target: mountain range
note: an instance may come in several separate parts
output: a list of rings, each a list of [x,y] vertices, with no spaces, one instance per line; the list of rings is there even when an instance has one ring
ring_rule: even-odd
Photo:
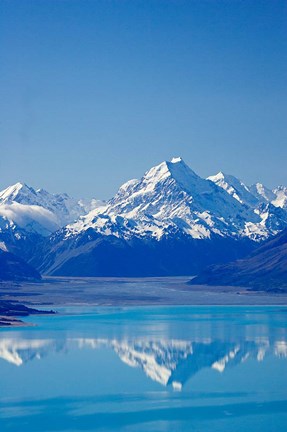
[[[199,176],[180,158],[173,158],[170,162],[166,161],[150,169],[139,179],[130,180],[121,186],[115,196],[106,202],[95,200],[76,200],[65,194],[52,194],[42,189],[36,190],[22,183],[17,183],[0,192],[0,248],[23,258],[43,274],[73,276],[143,276],[196,274],[208,265],[223,263],[245,256],[256,248],[263,241],[281,232],[287,225],[287,188],[282,186],[271,190],[259,183],[249,187],[236,177],[221,173],[204,179]]]

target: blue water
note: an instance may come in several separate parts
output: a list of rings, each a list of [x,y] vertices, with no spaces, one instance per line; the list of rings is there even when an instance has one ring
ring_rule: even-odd
[[[37,326],[0,331],[0,431],[30,432],[51,431],[216,431],[241,432],[246,431],[275,432],[287,430],[287,307],[208,307],[83,308],[59,308],[58,316],[40,316],[27,318]]]

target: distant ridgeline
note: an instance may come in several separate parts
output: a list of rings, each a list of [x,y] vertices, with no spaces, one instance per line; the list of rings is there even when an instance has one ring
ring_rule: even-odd
[[[9,252],[25,260],[42,274],[69,276],[156,276],[197,274],[209,265],[226,263],[245,256],[255,250],[262,242],[279,233],[287,226],[287,188],[281,186],[271,191],[259,183],[249,187],[235,177],[222,173],[203,179],[188,167],[181,158],[175,158],[170,162],[164,162],[152,168],[139,180],[131,180],[121,186],[115,196],[107,202],[97,200],[85,201],[72,199],[66,194],[53,195],[42,189],[36,190],[24,184],[18,183],[0,192],[0,248],[5,253]]]

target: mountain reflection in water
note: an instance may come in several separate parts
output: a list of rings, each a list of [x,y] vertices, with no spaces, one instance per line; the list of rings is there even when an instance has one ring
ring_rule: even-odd
[[[95,350],[102,348],[113,350],[122,362],[131,367],[141,368],[147,377],[165,386],[170,386],[179,391],[186,382],[203,368],[211,368],[221,373],[228,368],[236,366],[251,359],[261,362],[268,356],[282,357],[287,358],[287,345],[286,338],[282,339],[282,332],[280,333],[281,339],[257,338],[246,340],[223,341],[219,340],[187,340],[149,339],[145,338],[133,339],[110,339],[78,338],[54,339],[38,339],[4,338],[0,339],[0,358],[16,366],[21,366],[28,362],[45,358],[51,354],[64,353],[68,355],[75,350]]]
[[[230,306],[138,307],[96,307],[77,306],[60,308],[55,316],[32,316],[27,319],[35,326],[0,330],[0,431],[19,432],[77,432],[81,431],[130,432],[184,432],[197,431],[202,432],[285,431],[287,423],[286,373],[287,361],[287,308],[283,306]]]

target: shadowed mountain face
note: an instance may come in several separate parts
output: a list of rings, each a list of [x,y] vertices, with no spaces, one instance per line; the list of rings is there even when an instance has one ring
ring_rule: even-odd
[[[245,238],[239,242],[233,239],[216,236],[203,240],[193,239],[185,235],[178,235],[160,239],[141,239],[133,238],[129,240],[119,238],[114,235],[104,236],[95,232],[93,228],[66,239],[61,233],[57,233],[42,250],[42,256],[35,257],[31,262],[41,273],[57,276],[98,276],[131,277],[188,275],[196,273],[211,264],[224,262],[244,256],[256,247],[255,243]]]
[[[0,249],[0,281],[29,281],[40,280],[41,278],[40,274],[35,269],[20,258],[11,253],[4,251]]]
[[[190,281],[190,284],[199,285],[223,285],[248,286],[257,289],[261,289],[273,291],[287,291],[287,230],[284,231],[265,243],[247,258],[219,266],[214,266],[209,268]]]

